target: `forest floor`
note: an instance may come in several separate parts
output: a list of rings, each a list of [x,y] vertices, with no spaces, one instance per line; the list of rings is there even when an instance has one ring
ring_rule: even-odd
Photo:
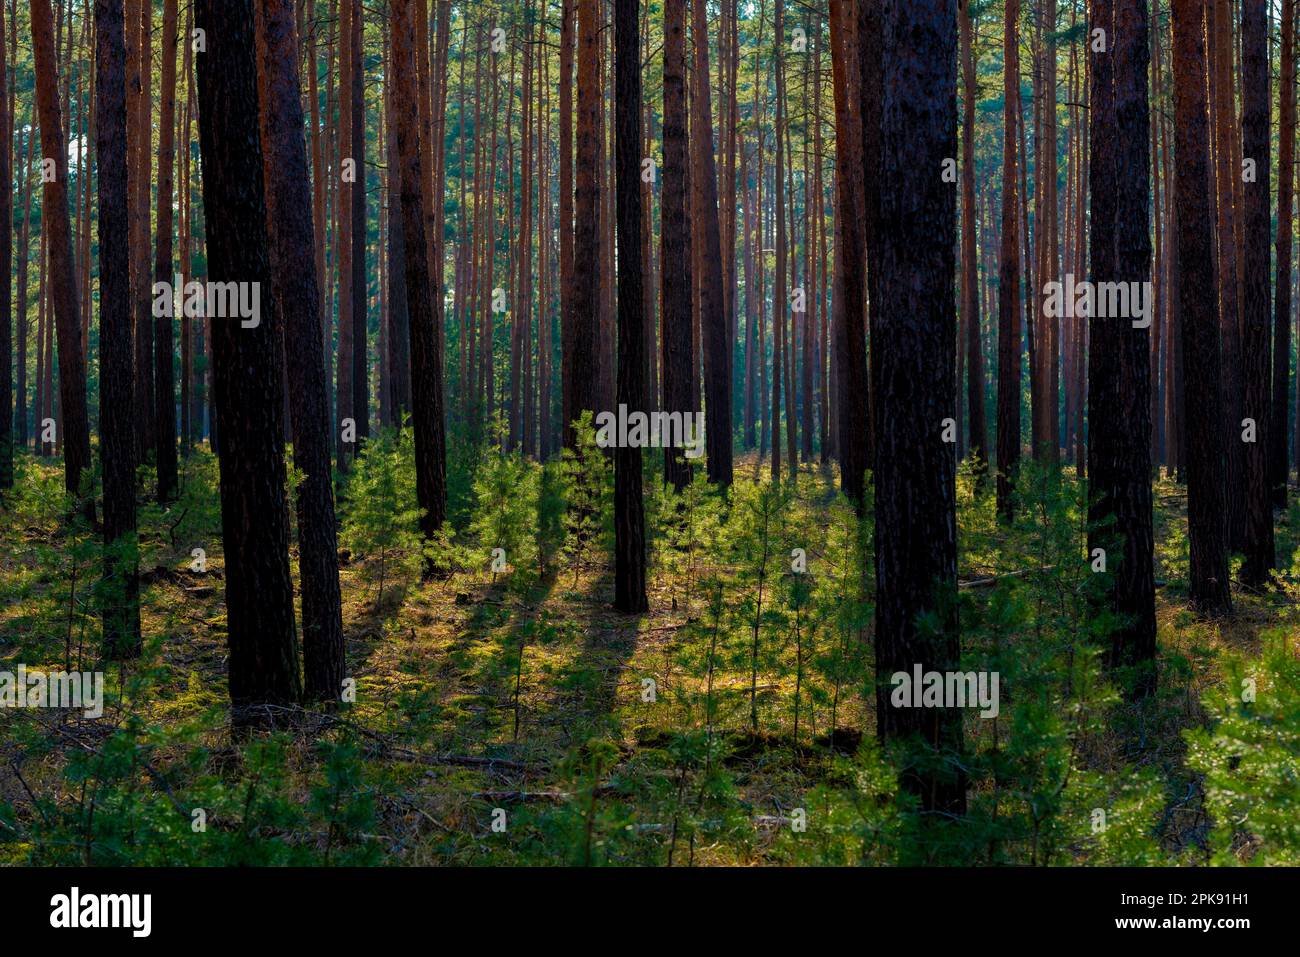
[[[846,638],[834,597],[804,604],[772,579],[765,613],[748,578],[710,602],[713,574],[735,575],[717,547],[652,567],[647,615],[617,615],[605,558],[553,568],[523,589],[488,571],[462,571],[428,584],[375,556],[345,555],[341,571],[348,671],[356,699],[330,709],[285,709],[282,734],[252,742],[231,739],[227,712],[222,558],[213,460],[199,455],[187,469],[181,502],[141,513],[143,659],[123,665],[99,663],[94,590],[100,558],[94,533],[65,525],[57,505],[61,476],[51,463],[27,459],[18,496],[0,529],[0,668],[106,669],[108,706],[99,720],[56,710],[0,710],[0,862],[156,863],[311,862],[431,864],[555,863],[744,864],[894,860],[888,846],[905,825],[893,809],[889,767],[859,749],[874,738],[874,707],[863,693],[871,675],[869,605]],[[1167,861],[1205,862],[1211,833],[1201,773],[1188,765],[1186,731],[1208,725],[1203,700],[1238,661],[1257,661],[1277,636],[1296,655],[1296,512],[1278,515],[1279,587],[1254,595],[1234,586],[1235,615],[1221,622],[1200,621],[1186,608],[1186,490],[1162,479],[1156,487],[1160,693],[1143,703],[1105,702],[1103,725],[1071,731],[1069,714],[1086,710],[1079,689],[1054,694],[1049,719],[1003,703],[1002,720],[967,722],[970,747],[985,759],[1007,748],[1001,771],[971,777],[984,828],[955,852],[966,862],[1148,860],[1130,845],[1098,849],[1089,843],[1088,803],[1098,788],[1145,818],[1139,829]],[[962,475],[960,576],[977,646],[994,633],[1031,658],[1035,642],[1074,642],[1087,625],[1027,515],[1023,536],[1003,536]],[[834,476],[808,466],[799,475],[801,509],[777,555],[802,541],[810,564],[832,560]],[[1020,604],[1003,630],[988,625],[1012,593]],[[1092,790],[1074,795],[1071,767],[1096,775]],[[1246,859],[1258,839],[1239,835],[1230,842],[1237,859]],[[1055,852],[1045,851],[1048,816],[1071,816],[1055,830]],[[1126,783],[1149,773],[1153,792],[1135,798]],[[753,455],[740,460],[738,475],[761,471]]]

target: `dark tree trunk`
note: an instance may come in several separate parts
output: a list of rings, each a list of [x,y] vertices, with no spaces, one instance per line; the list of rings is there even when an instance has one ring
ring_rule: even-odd
[[[82,346],[81,323],[68,208],[68,157],[58,89],[58,73],[54,55],[53,18],[49,0],[31,0],[31,19],[42,155],[55,163],[55,177],[43,185],[42,230],[47,239],[49,251],[50,294],[57,331],[59,374],[59,407],[65,468],[65,489],[70,495],[78,495],[83,471],[91,466],[86,389],[86,371]],[[93,513],[93,503],[88,503],[85,510]]]
[[[155,282],[173,283],[173,182],[177,37],[178,23],[177,0],[165,0],[163,18],[161,80],[161,113],[159,122],[157,232],[156,237]],[[164,504],[173,500],[177,493],[176,403],[173,371],[174,353],[172,316],[168,313],[154,318],[155,332],[153,339],[155,406],[154,413],[158,502]]]
[[[833,78],[836,118],[836,160],[837,180],[836,227],[838,232],[836,277],[843,294],[837,297],[833,315],[837,395],[837,445],[841,470],[841,488],[846,496],[863,508],[871,426],[868,405],[868,379],[865,328],[866,306],[866,221],[860,108],[861,98],[855,6],[852,0],[832,0],[830,8]]]
[[[571,447],[571,424],[577,413],[574,408],[575,391],[572,382],[572,369],[576,316],[573,306],[573,247],[574,237],[573,198],[573,70],[576,0],[560,0],[561,15],[558,94],[559,174],[559,258],[561,325],[561,417],[560,425],[563,447]]]
[[[207,51],[196,53],[203,194],[210,281],[259,284],[263,309],[257,325],[248,329],[240,319],[215,317],[211,320],[214,402],[219,420],[220,491],[225,558],[232,724],[238,728],[270,724],[272,717],[264,707],[293,705],[301,696],[288,551],[288,516],[285,498],[283,341],[278,304],[272,289],[260,139],[252,0],[195,0],[195,26],[205,32]]]
[[[405,271],[406,253],[400,206],[401,186],[401,166],[396,143],[397,112],[400,108],[392,94],[391,78],[386,84],[386,106],[388,110],[386,137],[386,147],[388,159],[388,310],[390,368],[394,425],[399,423],[411,411],[410,332]]]
[[[944,159],[956,156],[957,20],[956,0],[885,0],[883,22],[882,175],[891,188],[881,190],[880,307],[874,319],[879,372],[875,404],[876,652],[878,734],[882,740],[919,737],[924,747],[951,757],[962,749],[962,713],[951,708],[900,708],[892,705],[889,676],[919,664],[927,671],[956,668],[960,655],[956,592],[955,445],[941,441],[941,420],[954,414],[956,402],[955,193],[938,175],[915,175],[916,170],[940,171]],[[961,815],[966,807],[964,772],[936,770],[933,760],[923,760],[904,768],[903,785],[919,795],[924,810]],[[917,619],[931,614],[931,628],[922,631]]]
[[[397,145],[401,168],[401,218],[406,254],[406,278],[411,341],[412,416],[415,446],[417,502],[422,511],[420,526],[426,542],[434,539],[446,520],[446,446],[443,409],[442,361],[435,325],[442,313],[434,304],[443,297],[441,276],[429,275],[429,257],[420,253],[427,248],[422,195],[424,180],[418,117],[410,108],[398,110]],[[416,103],[417,75],[414,48],[414,0],[393,0],[391,16],[391,40],[394,94],[400,104]],[[426,576],[432,571],[431,565],[425,568]]]
[[[1238,155],[1234,62],[1236,44],[1232,32],[1231,0],[1207,0],[1212,12],[1207,28],[1210,39],[1212,112],[1214,123],[1217,193],[1218,274],[1216,287],[1220,303],[1221,379],[1226,457],[1226,495],[1224,500],[1229,551],[1243,551],[1246,533],[1245,446],[1240,440],[1243,414],[1244,381],[1242,371],[1241,261],[1240,238],[1241,169]]]
[[[638,0],[615,0],[615,108],[616,189],[618,258],[618,403],[632,410],[645,410],[645,327],[643,319],[641,225],[641,93]],[[627,614],[646,611],[646,546],[642,480],[642,449],[620,445],[615,452],[616,609]]]
[[[1225,475],[1218,319],[1214,296],[1206,296],[1199,280],[1213,275],[1213,215],[1210,202],[1209,139],[1207,110],[1204,0],[1172,0],[1174,51],[1175,153],[1178,158],[1175,170],[1177,258],[1179,277],[1177,290],[1184,369],[1185,422],[1196,424],[1186,434],[1191,604],[1203,614],[1214,616],[1231,612],[1224,501]]]
[[[354,247],[351,221],[356,204],[351,195],[362,186],[364,172],[356,158],[350,155],[353,149],[350,71],[353,63],[351,51],[353,34],[351,29],[352,7],[362,0],[342,0],[338,3],[337,40],[339,49],[338,66],[338,112],[336,124],[337,167],[335,189],[335,237],[337,272],[337,363],[335,369],[335,413],[338,469],[346,473],[357,451],[355,439],[348,441],[349,419],[355,432],[357,414],[354,409],[353,360],[355,325],[352,316],[358,295],[353,286],[355,275],[351,260],[359,253]],[[353,164],[351,181],[345,178],[349,173],[342,167],[350,159]],[[413,100],[407,108],[415,108]]]
[[[875,318],[883,299],[879,284],[881,268],[878,260],[882,246],[882,174],[883,30],[884,0],[857,0],[859,101],[862,105],[861,135],[864,176],[864,240],[866,249],[867,275],[865,293],[868,305],[865,317],[869,342],[869,366],[867,374],[866,467],[874,469],[877,455],[874,405],[876,398],[879,361],[875,341]]]
[[[100,283],[100,450],[104,497],[103,512],[105,591],[103,630],[105,653],[111,658],[137,657],[141,649],[136,546],[136,506],[134,490],[134,417],[132,411],[132,385],[133,367],[129,273],[124,18],[122,0],[96,0],[95,12],[98,187]]]
[[[600,366],[598,352],[601,265],[600,236],[600,186],[598,170],[601,150],[598,140],[598,116],[601,98],[599,60],[600,30],[598,0],[577,0],[577,130],[574,207],[574,250],[572,266],[572,310],[569,375],[573,378],[564,385],[570,392],[569,411],[570,421],[565,422],[565,447],[575,448],[576,436],[572,423],[586,411],[597,412],[600,395]]]
[[[1242,156],[1255,162],[1255,180],[1242,182],[1244,212],[1242,360],[1244,379],[1244,417],[1255,422],[1254,442],[1245,443],[1246,540],[1245,559],[1240,572],[1243,583],[1256,586],[1266,581],[1276,561],[1268,466],[1271,432],[1269,374],[1269,270],[1270,182],[1269,81],[1265,0],[1242,0]],[[1244,441],[1240,432],[1229,441]]]
[[[130,4],[130,15],[135,21],[138,71],[131,93],[136,100],[134,115],[128,112],[128,123],[133,119],[136,130],[135,153],[128,158],[135,181],[133,216],[134,244],[130,250],[134,263],[132,268],[137,281],[134,292],[136,384],[135,401],[138,417],[136,424],[139,461],[144,462],[155,447],[157,428],[154,421],[156,409],[154,324],[152,313],[150,246],[149,224],[152,201],[151,165],[152,119],[152,3]]]
[[[1286,508],[1287,502],[1291,329],[1293,238],[1294,165],[1296,130],[1296,7],[1295,0],[1282,0],[1281,57],[1279,91],[1279,150],[1276,249],[1276,294],[1274,304],[1271,417],[1267,441],[1272,502],[1275,507]]]
[[[983,352],[980,326],[978,258],[976,249],[975,150],[974,140],[975,134],[976,73],[972,36],[974,28],[969,0],[961,0],[960,40],[963,81],[962,223],[962,264],[961,286],[963,321],[966,333],[967,397],[969,420],[969,450],[977,470],[977,479],[982,483],[988,464],[987,431],[984,398]]]
[[[694,411],[691,399],[691,369],[693,361],[692,316],[692,244],[687,225],[689,144],[686,120],[685,69],[685,0],[665,0],[663,152],[661,226],[663,299],[661,329],[664,357],[663,368],[664,412],[691,415]],[[680,490],[691,479],[691,467],[680,449],[665,448],[665,479]]]
[[[1103,547],[1114,582],[1113,609],[1122,621],[1111,637],[1110,666],[1135,668],[1131,692],[1140,696],[1154,692],[1156,639],[1154,608],[1152,503],[1150,479],[1150,330],[1134,327],[1132,317],[1101,316],[1090,316],[1089,398],[1090,552]],[[1106,31],[1107,53],[1094,52],[1091,106],[1093,277],[1095,283],[1141,284],[1151,279],[1149,118],[1147,87],[1149,62],[1147,0],[1095,0],[1090,27]]]
[[[6,38],[6,15],[0,3],[0,495],[13,486],[14,447],[13,442],[13,300],[12,277],[13,243],[13,180],[12,161],[13,139]],[[16,24],[8,24],[8,28],[16,30]]]
[[[351,281],[352,293],[352,412],[356,422],[358,444],[369,435],[369,388],[367,334],[367,316],[368,306],[366,261],[367,241],[367,193],[366,189],[363,36],[364,2],[357,0],[352,4],[351,33],[350,106],[352,115],[350,155],[355,159],[357,180],[351,192],[353,206],[351,219],[352,239]]]
[[[266,188],[272,279],[285,337],[294,462],[305,477],[297,487],[297,505],[305,694],[309,701],[338,701],[346,672],[337,557],[337,538],[330,464],[328,399],[317,313],[318,297],[311,198],[297,69],[298,53],[292,0],[261,0],[266,130]]]
[[[1015,479],[1021,453],[1021,291],[1019,221],[1016,105],[1019,91],[1018,34],[1019,0],[1007,0],[1004,33],[1004,123],[1001,228],[1001,257],[999,269],[998,296],[997,480],[996,489],[998,514],[1006,520],[1013,518]]]
[[[702,274],[699,279],[705,391],[707,472],[710,482],[729,487],[733,478],[731,420],[732,382],[731,345],[723,286],[723,272],[717,177],[713,145],[708,50],[709,34],[704,0],[694,0],[693,19],[696,85],[693,104],[695,108],[692,183],[695,194],[695,228],[700,231],[703,245],[701,258]],[[734,255],[734,250],[727,250],[728,257]]]

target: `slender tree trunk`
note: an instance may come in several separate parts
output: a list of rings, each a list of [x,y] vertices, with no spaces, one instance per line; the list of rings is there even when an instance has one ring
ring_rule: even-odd
[[[1007,521],[1015,514],[1013,496],[1021,449],[1020,411],[1021,407],[1021,365],[1020,361],[1021,323],[1020,262],[1017,144],[1016,134],[1019,79],[1018,36],[1019,0],[1007,0],[1004,30],[1004,126],[1002,192],[1001,249],[998,290],[998,341],[997,506],[999,514]]]
[[[159,122],[158,167],[158,210],[156,239],[155,282],[173,283],[173,181],[177,36],[178,24],[177,0],[164,0],[161,77],[161,110]],[[174,352],[171,310],[164,310],[164,315],[155,317],[154,353],[155,421],[155,440],[157,467],[157,499],[162,505],[171,501],[177,496],[177,467],[175,391],[173,374]]]
[[[0,496],[13,486],[14,449],[13,444],[13,301],[12,278],[13,243],[13,170],[12,99],[10,93],[10,80],[7,62],[6,28],[16,31],[16,24],[6,24],[6,13],[0,3],[0,133],[4,137],[0,142]]]
[[[1276,244],[1276,292],[1274,307],[1271,420],[1268,435],[1270,478],[1273,506],[1284,509],[1287,504],[1288,459],[1293,245],[1293,218],[1296,124],[1296,0],[1281,0],[1281,72],[1279,86],[1279,132],[1278,193]]]
[[[863,184],[861,116],[858,105],[862,100],[855,7],[853,0],[832,0],[830,10],[833,79],[836,110],[836,226],[838,233],[836,278],[842,285],[842,297],[836,297],[833,355],[836,363],[838,425],[837,444],[841,470],[841,487],[846,496],[863,508],[870,433],[865,318],[867,314],[866,251],[867,220]]]
[[[406,273],[411,341],[412,417],[415,444],[417,501],[422,511],[420,526],[425,541],[432,541],[442,528],[446,518],[446,445],[443,408],[442,360],[434,324],[442,315],[435,305],[443,297],[442,277],[429,274],[427,257],[418,253],[426,248],[424,210],[422,191],[425,183],[417,116],[409,109],[398,110],[397,144],[401,165],[401,208],[406,254]],[[401,104],[415,103],[417,80],[414,46],[413,0],[393,0],[390,17],[394,95]],[[426,577],[433,567],[426,565]]]
[[[368,310],[366,253],[367,245],[367,202],[365,153],[366,131],[363,54],[363,23],[365,6],[362,0],[353,0],[351,7],[351,65],[349,71],[351,121],[349,127],[351,138],[350,154],[356,165],[356,181],[349,192],[352,204],[350,223],[352,234],[351,280],[352,300],[351,318],[353,326],[351,346],[352,370],[350,378],[352,393],[351,411],[355,419],[358,445],[369,435],[369,375],[367,333],[367,316]]]
[[[1213,22],[1207,26],[1213,34],[1212,85],[1214,98],[1216,171],[1218,198],[1215,208],[1218,216],[1218,283],[1222,353],[1222,387],[1226,460],[1226,493],[1225,504],[1229,549],[1237,552],[1244,547],[1246,530],[1245,449],[1240,440],[1243,388],[1241,340],[1241,309],[1239,283],[1240,259],[1238,238],[1237,183],[1241,167],[1235,156],[1237,128],[1234,88],[1231,0],[1210,0],[1213,6]]]
[[[731,392],[732,388],[731,343],[723,286],[721,234],[718,210],[718,185],[713,146],[708,47],[708,31],[704,0],[695,0],[693,11],[696,85],[694,128],[697,134],[692,137],[695,226],[702,240],[700,302],[705,388],[707,474],[710,482],[726,487],[732,484]],[[729,258],[735,250],[727,250]]]
[[[1175,110],[1177,257],[1180,281],[1176,284],[1183,345],[1185,420],[1196,425],[1187,435],[1187,469],[1190,552],[1190,596],[1193,606],[1204,615],[1222,615],[1231,611],[1224,502],[1223,419],[1220,379],[1219,333],[1215,298],[1205,296],[1197,278],[1213,275],[1213,220],[1210,200],[1208,110],[1205,76],[1205,0],[1172,0],[1173,46],[1173,83]]]
[[[129,275],[124,14],[122,0],[95,0],[97,113],[96,150],[98,161],[100,292],[100,453],[104,493],[103,521],[105,590],[103,608],[103,637],[106,656],[114,658],[136,658],[142,650],[138,595],[133,413],[131,404],[133,367]]]
[[[354,406],[355,391],[352,379],[355,367],[353,357],[356,325],[352,318],[360,294],[354,286],[356,273],[352,266],[354,256],[365,254],[354,246],[355,232],[351,223],[357,207],[352,195],[363,183],[364,173],[359,159],[351,154],[354,148],[351,71],[355,60],[352,54],[353,33],[351,27],[353,6],[362,0],[341,0],[338,6],[338,86],[336,214],[336,254],[338,282],[338,326],[335,401],[338,468],[346,473],[357,450],[354,432],[359,434]]]
[[[561,0],[559,103],[558,108],[559,140],[559,251],[561,315],[561,431],[564,447],[573,448],[572,423],[577,416],[573,363],[578,318],[574,310],[573,293],[574,238],[573,125],[573,65],[575,38],[574,34],[577,0]]]
[[[616,192],[618,251],[618,403],[634,410],[645,410],[644,356],[645,352],[641,263],[641,89],[638,10],[638,0],[615,0],[615,103]],[[628,614],[646,611],[646,540],[643,502],[641,448],[621,445],[615,451],[615,523],[616,543],[615,608]]]
[[[1244,381],[1244,418],[1254,421],[1255,433],[1246,442],[1245,427],[1229,441],[1240,440],[1244,446],[1245,471],[1246,549],[1240,577],[1247,585],[1263,585],[1275,564],[1274,534],[1268,468],[1271,431],[1269,376],[1269,250],[1268,246],[1270,185],[1269,87],[1266,0],[1241,0],[1242,81],[1242,157],[1255,163],[1255,176],[1242,182],[1244,222],[1243,272],[1245,281],[1242,321],[1242,350]]]
[[[976,69],[972,38],[974,27],[969,0],[962,0],[960,18],[960,43],[963,78],[962,227],[962,261],[961,290],[963,318],[967,339],[965,345],[967,356],[967,402],[969,418],[969,447],[977,472],[977,480],[981,485],[987,470],[988,455],[984,397],[984,381],[978,285],[979,265],[976,246],[975,153],[975,106],[978,93],[976,85]]]
[[[27,394],[28,386],[27,373],[29,292],[28,287],[34,141],[36,137],[35,124],[35,97],[29,106],[26,126],[25,141],[26,158],[24,165],[23,188],[23,223],[19,241],[17,275],[17,354],[16,389],[16,444],[26,449],[29,439]]]
[[[49,0],[31,0],[31,19],[36,80],[35,94],[40,118],[40,129],[43,157],[54,162],[54,177],[43,184],[42,235],[48,237],[51,299],[58,337],[60,408],[65,466],[65,490],[71,495],[79,495],[82,472],[91,465],[86,392],[86,371],[82,347],[81,325],[68,205],[68,156],[61,113],[53,40],[54,24]],[[46,380],[50,380],[52,363],[47,359]],[[93,512],[93,501],[86,504],[87,512]]]
[[[662,228],[662,315],[664,411],[685,416],[695,413],[691,398],[691,368],[693,361],[692,321],[692,244],[687,225],[689,144],[687,125],[685,82],[685,0],[665,0],[664,82],[663,159]],[[691,467],[680,449],[665,448],[665,479],[680,491],[691,479]]]

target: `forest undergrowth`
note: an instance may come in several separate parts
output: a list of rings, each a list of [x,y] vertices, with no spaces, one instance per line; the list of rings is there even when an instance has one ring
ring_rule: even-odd
[[[1234,616],[1202,621],[1188,609],[1186,488],[1162,477],[1155,486],[1159,692],[1129,701],[1125,673],[1106,668],[1107,639],[1117,620],[1103,607],[1107,572],[1087,555],[1081,483],[1024,465],[1015,525],[998,522],[991,483],[964,466],[957,480],[962,668],[1000,676],[997,717],[966,710],[963,747],[941,759],[967,776],[970,812],[961,820],[924,812],[898,780],[906,743],[876,744],[874,695],[872,527],[835,490],[833,467],[801,466],[796,480],[773,485],[754,454],[738,460],[736,484],[724,498],[701,474],[679,494],[663,487],[660,460],[646,460],[650,613],[626,617],[611,610],[612,468],[586,426],[581,453],[544,466],[481,444],[452,443],[448,524],[438,542],[421,547],[410,431],[371,440],[340,485],[340,557],[348,674],[341,703],[330,709],[282,708],[275,733],[232,736],[225,676],[223,565],[215,458],[202,449],[184,463],[179,500],[165,509],[143,504],[140,519],[143,657],[126,663],[101,661],[96,597],[103,554],[94,528],[70,514],[56,461],[23,456],[0,536],[0,666],[105,672],[104,715],[49,709],[0,709],[0,863],[103,865],[208,864],[1175,864],[1300,863],[1300,550],[1298,506],[1278,519],[1280,574],[1264,592],[1234,586]]]

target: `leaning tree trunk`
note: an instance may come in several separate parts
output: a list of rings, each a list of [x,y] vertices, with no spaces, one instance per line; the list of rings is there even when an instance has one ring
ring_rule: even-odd
[[[79,492],[83,472],[91,466],[86,389],[86,371],[82,349],[81,322],[68,208],[68,157],[58,90],[58,76],[54,52],[53,19],[49,0],[30,0],[31,19],[36,82],[35,93],[40,121],[41,148],[44,159],[54,163],[54,176],[43,185],[43,232],[48,242],[51,298],[58,340],[59,394],[66,491],[75,497]],[[86,504],[87,512],[93,512],[93,503]]]
[[[291,706],[301,697],[288,552],[289,524],[285,497],[283,340],[279,312],[271,277],[260,138],[252,0],[196,0],[194,25],[205,33],[206,50],[196,53],[203,197],[210,282],[255,284],[263,291],[261,316],[251,328],[238,318],[211,316],[214,404],[219,421],[220,492],[225,563],[232,724],[238,728],[270,725],[274,706]]]
[[[301,99],[296,65],[298,52],[292,0],[261,0],[263,32],[264,110],[267,134],[265,173],[272,276],[286,341],[293,346],[286,349],[294,462],[305,478],[297,487],[297,504],[305,693],[309,701],[338,701],[346,672],[337,553],[337,535],[331,479],[328,398],[318,320],[318,296],[310,183],[308,179]]]
[[[1210,202],[1209,138],[1207,110],[1204,0],[1172,0],[1175,152],[1179,159],[1175,169],[1177,260],[1179,277],[1177,296],[1183,354],[1184,421],[1189,423],[1186,439],[1190,562],[1190,597],[1193,607],[1205,615],[1222,615],[1231,611],[1226,531],[1219,330],[1215,299],[1200,288],[1201,279],[1213,275],[1213,215]]]
[[[889,676],[919,664],[927,671],[956,669],[960,656],[956,593],[955,445],[941,440],[942,421],[954,414],[956,403],[955,194],[937,173],[946,159],[956,155],[956,0],[885,0],[883,23],[882,177],[891,187],[881,191],[880,309],[874,323],[879,357],[875,407],[876,649],[878,733],[882,740],[917,736],[935,753],[908,765],[903,772],[903,785],[918,795],[925,810],[961,816],[966,808],[966,781],[958,760],[962,746],[962,713],[952,708],[899,708],[892,703]],[[936,170],[936,175],[915,176],[915,170]]]

